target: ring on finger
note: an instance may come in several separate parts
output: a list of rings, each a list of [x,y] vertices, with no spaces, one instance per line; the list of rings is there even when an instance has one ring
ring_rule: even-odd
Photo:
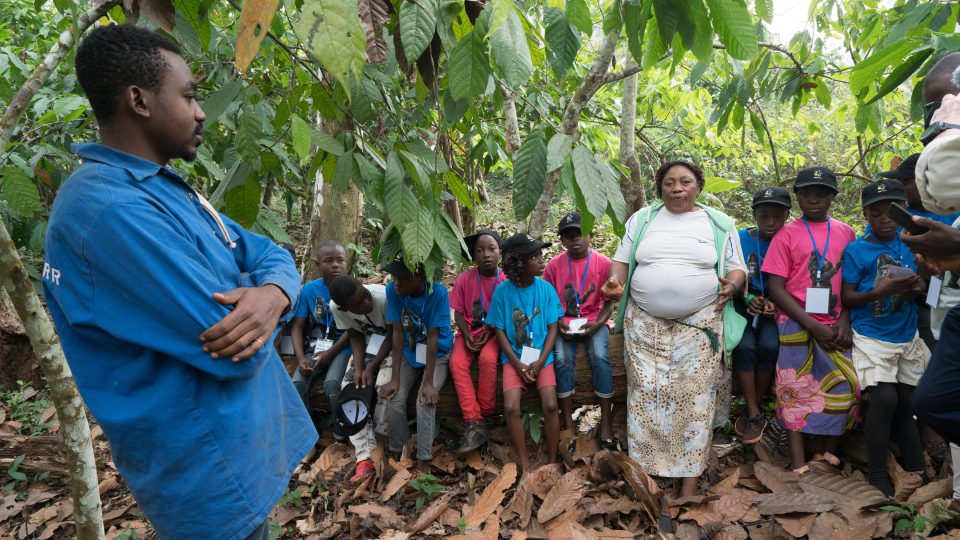
[[[255,342],[259,343],[261,350],[265,345],[265,344],[259,337],[254,339]]]

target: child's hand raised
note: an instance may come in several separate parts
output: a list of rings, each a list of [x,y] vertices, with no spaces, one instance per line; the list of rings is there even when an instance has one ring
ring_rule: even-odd
[[[612,300],[618,300],[622,298],[624,292],[623,287],[616,279],[611,277],[611,278],[607,280],[601,288],[601,293]]]

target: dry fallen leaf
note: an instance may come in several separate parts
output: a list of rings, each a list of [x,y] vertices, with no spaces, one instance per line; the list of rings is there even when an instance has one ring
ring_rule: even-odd
[[[842,475],[838,473],[821,473],[812,471],[804,475],[799,480],[799,486],[804,492],[815,493],[831,498],[838,504],[843,505],[851,502],[856,502],[860,508],[871,506],[884,502],[886,498],[881,491],[864,481]]]
[[[556,483],[563,475],[560,463],[553,463],[541,466],[532,473],[532,477],[530,481],[533,489],[533,494],[538,498],[543,500]]]
[[[402,488],[403,488],[412,477],[412,473],[407,469],[402,469],[393,475],[393,476],[383,489],[380,497],[381,501],[386,502],[391,498]]]
[[[511,462],[504,465],[498,476],[487,486],[465,518],[467,528],[475,528],[485,521],[497,508],[501,503],[505,495],[505,491],[511,487],[516,479],[517,471],[516,464]]]
[[[575,505],[582,497],[586,487],[584,483],[586,472],[581,468],[577,468],[563,475],[546,496],[537,514],[537,519],[540,523],[544,523],[559,515],[566,509]]]
[[[311,476],[317,478],[322,475],[325,481],[331,481],[336,473],[338,469],[346,458],[353,458],[354,455],[352,447],[342,443],[336,443],[325,448],[321,454],[313,464],[310,471]]]
[[[740,472],[740,468],[735,469],[727,476],[722,480],[711,486],[708,490],[708,494],[723,495],[736,486],[739,480]]]
[[[436,454],[431,461],[432,466],[449,474],[453,474],[454,473],[457,461],[456,457],[450,453],[445,451],[441,451],[436,453]]]
[[[795,537],[800,538],[808,535],[813,527],[817,517],[817,514],[784,514],[775,516],[777,521],[784,530]]]
[[[799,493],[801,490],[797,483],[799,479],[798,475],[788,470],[761,461],[754,464],[754,475],[768,490],[776,494],[782,494]]]
[[[512,499],[505,507],[505,515],[513,514],[519,517],[521,527],[525,527],[528,525],[532,512],[533,505],[534,473],[524,473],[516,490]]]
[[[901,502],[906,501],[917,489],[923,485],[922,472],[911,472],[905,471],[897,461],[892,452],[888,452],[887,457],[887,467],[894,489],[894,499]]]
[[[433,501],[422,510],[416,520],[407,526],[406,531],[412,534],[418,533],[425,529],[447,510],[449,503],[456,492],[448,492]]]
[[[811,493],[794,493],[789,495],[771,494],[764,494],[754,497],[753,501],[756,505],[758,511],[763,515],[789,514],[798,512],[807,513],[819,513],[832,510],[837,507],[837,503],[832,499],[819,494]]]
[[[907,503],[913,505],[918,508],[930,501],[939,498],[943,498],[951,496],[953,492],[953,478],[947,478],[945,479],[931,482],[926,485],[919,488],[908,498]],[[956,466],[960,467],[960,463]]]

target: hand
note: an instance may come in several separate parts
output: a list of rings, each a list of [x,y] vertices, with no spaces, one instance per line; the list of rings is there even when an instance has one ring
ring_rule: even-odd
[[[838,350],[837,343],[837,329],[820,323],[814,323],[814,326],[808,329],[809,332],[821,347],[826,351],[831,351]]]
[[[623,287],[616,279],[610,278],[605,282],[600,291],[608,298],[612,300],[618,300],[622,298],[624,292]]]
[[[838,350],[846,350],[851,348],[853,344],[853,336],[851,327],[849,321],[845,318],[841,318],[833,327],[836,331],[837,336],[834,342]]]
[[[368,366],[363,370],[361,379],[359,384],[359,388],[366,388],[367,386],[374,385],[376,381],[377,374],[372,366]]]
[[[925,294],[926,284],[924,280],[918,278],[917,282],[911,290],[909,296],[915,297],[920,296]]]
[[[396,395],[399,389],[399,381],[393,378],[391,381],[381,387],[378,392],[379,395],[382,399],[389,400],[393,399]]]
[[[224,293],[213,293],[213,299],[223,305],[235,306],[233,310],[217,323],[203,332],[200,336],[204,352],[209,352],[214,359],[232,357],[234,362],[245,360],[253,356],[263,348],[277,326],[280,317],[290,304],[289,300],[279,287],[272,285],[267,285],[262,287],[240,288]]]
[[[561,336],[565,339],[569,339],[573,335],[570,330],[570,327],[562,319],[558,319],[557,324],[558,322],[558,329]]]
[[[763,313],[765,308],[765,299],[760,296],[754,296],[750,301],[747,306],[747,310],[748,314],[753,315],[757,315]]]
[[[901,240],[916,254],[922,255],[929,263],[933,263],[938,271],[960,269],[960,231],[938,221],[918,216],[913,216],[912,221],[930,230],[924,234],[912,235],[905,230],[901,232]],[[928,268],[935,269],[931,264],[927,264]]]
[[[776,312],[776,305],[771,301],[765,298],[764,304],[764,308],[762,314],[765,316],[771,317],[775,316]]]
[[[947,94],[942,99],[940,107],[936,110],[931,119],[931,123],[940,121],[947,123],[960,124],[960,94],[956,95]]]
[[[314,369],[318,367],[326,367],[333,361],[334,355],[330,354],[331,349],[327,349],[329,350],[318,352],[313,354],[313,357],[316,361],[314,365]]]
[[[918,283],[922,283],[918,275],[914,274],[902,277],[894,277],[888,273],[882,277],[875,287],[875,293],[883,297],[895,296],[896,295],[909,296]]]
[[[518,360],[512,363],[512,364],[520,376],[522,381],[526,384],[530,384],[536,382],[536,377],[530,371],[530,367],[523,364]]]
[[[298,368],[301,374],[306,378],[312,373],[313,367],[310,366],[305,357],[300,357],[302,358],[298,358]]]
[[[439,394],[436,388],[430,382],[424,382],[420,389],[419,396],[419,400],[422,405],[436,405],[439,401]]]
[[[718,299],[715,305],[715,312],[718,312],[722,310],[727,302],[737,293],[737,287],[730,281],[722,277],[718,276],[718,280],[722,286],[718,296]]]
[[[604,324],[596,321],[585,324],[581,327],[582,331],[585,336],[589,337],[595,334]]]

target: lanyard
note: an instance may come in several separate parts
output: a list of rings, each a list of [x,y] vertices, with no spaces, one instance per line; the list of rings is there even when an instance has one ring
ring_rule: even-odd
[[[369,324],[375,329],[379,329],[380,327],[370,318],[369,314],[364,314],[364,316]]]
[[[488,300],[486,307],[484,304],[484,298],[481,280],[481,276],[478,269],[476,270],[477,276],[477,285],[481,307],[484,315],[488,312],[489,302]],[[493,288],[497,288],[496,287],[500,277],[500,270],[498,267],[496,275],[494,279],[494,283]],[[492,301],[492,291],[490,295]]]
[[[324,321],[325,327],[324,339],[329,339],[332,326],[332,313],[325,299],[322,295],[315,300],[314,317],[319,323],[319,313],[324,313]],[[319,308],[322,308],[322,312]]]
[[[763,275],[762,270],[762,266],[763,258],[761,254],[761,242],[759,236],[759,228],[756,228],[757,264],[757,275],[759,280],[761,296],[765,296],[765,289]]]
[[[411,324],[416,326],[418,336],[414,336],[415,340],[419,338],[424,329],[420,317],[411,317],[410,320]],[[409,297],[405,296],[400,298],[403,308],[412,314],[415,312],[409,306]],[[426,295],[432,294],[432,282],[426,281],[424,287],[424,294],[423,292],[424,302],[426,302]]]
[[[882,241],[878,238],[877,238],[872,232],[868,234],[878,243],[891,250],[902,266],[903,266],[902,249],[902,245],[900,240],[899,235],[895,235],[897,239],[896,250],[893,245]]]
[[[586,265],[584,269],[579,288],[574,290],[577,307],[579,309],[581,301],[581,295],[584,289],[589,270],[591,259],[592,251],[588,250],[587,261]],[[569,273],[574,282],[576,281],[571,259],[568,252],[567,255],[567,261]]]
[[[534,343],[533,320],[536,315],[536,310],[539,305],[538,298],[539,290],[533,290],[533,304],[532,309],[528,312],[524,304],[523,300],[525,300],[523,292],[525,290],[517,286],[519,304],[525,315],[527,322],[527,332],[529,339],[530,346],[532,347]],[[529,288],[537,288],[536,277]]]
[[[822,275],[822,270],[826,256],[828,252],[830,240],[830,235],[831,225],[829,215],[827,221],[827,237],[822,255],[820,252],[808,223],[805,217],[801,218],[809,234],[814,250],[818,254],[819,262],[816,277],[818,284]]]

